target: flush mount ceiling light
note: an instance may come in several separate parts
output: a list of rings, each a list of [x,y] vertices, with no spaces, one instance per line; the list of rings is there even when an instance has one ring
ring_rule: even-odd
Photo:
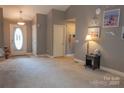
[[[20,21],[17,22],[18,25],[25,25],[25,21],[24,23],[22,16],[22,11],[19,11],[20,15]]]
[[[23,22],[19,22],[16,24],[21,25],[25,25],[25,23]]]

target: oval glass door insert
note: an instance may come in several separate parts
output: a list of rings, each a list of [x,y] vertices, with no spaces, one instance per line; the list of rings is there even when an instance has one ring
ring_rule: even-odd
[[[15,47],[17,50],[21,50],[23,46],[23,36],[22,29],[20,28],[16,28],[14,32],[14,41]]]

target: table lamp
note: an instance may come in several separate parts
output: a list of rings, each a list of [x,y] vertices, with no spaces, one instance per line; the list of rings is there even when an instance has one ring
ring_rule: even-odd
[[[93,40],[92,39],[91,35],[87,35],[85,40],[87,41],[87,54],[89,54],[89,41]]]

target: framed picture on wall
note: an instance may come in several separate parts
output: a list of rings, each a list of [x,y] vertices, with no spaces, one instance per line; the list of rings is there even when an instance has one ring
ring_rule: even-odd
[[[89,27],[88,30],[88,36],[89,34],[92,38],[93,39],[95,40],[99,38],[100,36],[100,27]]]
[[[112,9],[114,10],[110,10],[104,11],[103,18],[103,26],[104,28],[115,27],[119,27],[120,11],[120,9]]]

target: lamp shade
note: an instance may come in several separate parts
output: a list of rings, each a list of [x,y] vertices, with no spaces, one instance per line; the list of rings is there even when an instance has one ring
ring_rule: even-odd
[[[91,35],[87,35],[85,40],[88,41],[92,40],[92,39]]]

